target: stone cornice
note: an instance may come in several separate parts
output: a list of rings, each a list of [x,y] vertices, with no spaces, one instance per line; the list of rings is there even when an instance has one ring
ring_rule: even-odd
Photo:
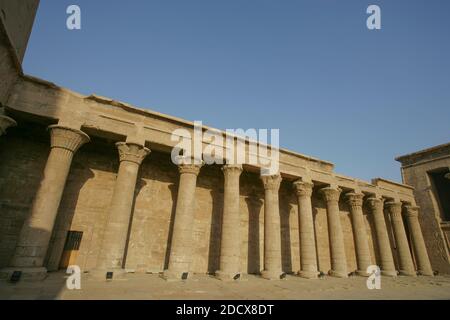
[[[435,156],[440,157],[444,155],[449,157],[450,153],[450,143],[447,143],[429,148],[395,158],[395,160],[401,163],[403,167],[410,166],[420,162],[424,161],[434,160]]]

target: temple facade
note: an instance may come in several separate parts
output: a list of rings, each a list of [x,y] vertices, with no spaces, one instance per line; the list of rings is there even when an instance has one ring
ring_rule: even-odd
[[[123,277],[128,273],[159,273],[167,280],[188,279],[197,273],[208,273],[222,280],[239,280],[247,274],[257,274],[266,279],[280,280],[287,273],[313,279],[325,274],[344,278],[352,274],[367,276],[367,268],[372,265],[379,266],[383,275],[434,276],[419,218],[422,214],[411,186],[377,178],[367,182],[336,173],[332,163],[283,149],[279,150],[279,171],[270,175],[261,175],[261,168],[250,163],[205,165],[201,161],[173,164],[170,154],[176,143],[170,138],[177,129],[194,130],[194,123],[95,95],[85,96],[40,79],[23,74],[19,56],[9,35],[7,25],[2,19],[2,82],[8,86],[1,98],[0,134],[0,277],[7,278],[15,271],[21,271],[23,277],[40,279],[50,272],[76,265],[89,275]],[[249,140],[244,139],[246,158],[250,158]],[[223,137],[237,141],[240,137],[228,137],[227,133],[218,131]]]
[[[417,203],[422,209],[423,214],[419,217],[423,229],[423,233],[433,268],[441,273],[450,274],[450,167],[450,143],[448,143],[398,157],[396,160],[402,164],[402,176],[404,183],[414,187],[414,193]]]

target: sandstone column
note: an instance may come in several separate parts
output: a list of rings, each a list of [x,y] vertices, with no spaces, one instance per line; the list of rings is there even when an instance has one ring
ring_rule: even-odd
[[[118,142],[116,145],[118,150],[120,163],[110,207],[108,213],[107,221],[106,225],[100,253],[100,259],[97,268],[101,270],[109,271],[120,270],[124,268],[124,263],[127,239],[134,200],[136,184],[139,168],[143,160],[151,151],[142,145],[132,143]]]
[[[298,201],[298,214],[299,226],[300,248],[300,258],[301,270],[299,270],[298,275],[305,278],[317,278],[318,276],[317,258],[315,240],[314,224],[313,219],[311,197],[313,189],[313,183],[309,182],[304,182],[299,180],[293,183],[295,188]]]
[[[358,270],[356,271],[358,275],[368,276],[367,269],[371,264],[369,247],[366,228],[362,210],[363,200],[364,194],[358,193],[346,193],[346,199],[348,204],[350,208],[355,245],[357,261]]]
[[[387,229],[384,216],[383,208],[383,204],[384,200],[380,198],[370,197],[367,201],[373,215],[373,219],[377,242],[380,258],[380,267],[382,275],[395,277],[397,276],[397,272],[395,268],[392,251],[391,248]]]
[[[384,203],[390,215],[396,244],[398,253],[399,263],[399,273],[403,275],[415,276],[416,274],[409,246],[408,241],[403,222],[402,215],[402,202],[397,202],[392,201]]]
[[[31,213],[24,223],[19,238],[14,255],[12,259],[11,266],[16,269],[28,268],[41,269],[35,271],[39,272],[46,271],[43,267],[44,261],[60,202],[69,172],[73,156],[79,147],[90,140],[86,134],[79,130],[74,129],[57,125],[53,125],[49,127],[51,138],[51,150],[46,164],[41,182],[31,208]]]
[[[195,209],[195,194],[197,177],[201,168],[202,164],[193,162],[194,163],[182,163],[178,165],[180,176],[176,208],[171,245],[168,269],[164,271],[164,278],[168,280],[180,280],[188,278],[190,269],[193,242],[192,237]]]
[[[320,190],[326,201],[327,207],[328,230],[329,236],[331,256],[331,271],[330,275],[332,276],[344,278],[348,277],[346,255],[345,251],[344,240],[340,218],[339,207],[339,198],[341,191],[339,188],[327,187]]]
[[[261,176],[265,191],[264,210],[264,269],[261,273],[262,277],[269,280],[279,280],[282,275],[281,236],[280,222],[279,205],[279,189],[282,178],[278,173],[277,175]]]
[[[220,263],[220,270],[216,272],[216,276],[222,280],[231,280],[240,274],[240,252],[241,248],[240,235],[239,187],[239,179],[242,172],[242,165],[226,165],[222,168],[224,175],[224,196],[221,240]]]
[[[419,214],[419,207],[415,206],[405,206],[406,212],[406,216],[410,232],[411,232],[412,242],[418,268],[420,274],[428,276],[433,276],[433,272],[425,244],[420,225],[418,218]]]
[[[7,128],[14,126],[18,125],[17,124],[12,118],[0,114],[0,136],[4,134],[5,133]]]

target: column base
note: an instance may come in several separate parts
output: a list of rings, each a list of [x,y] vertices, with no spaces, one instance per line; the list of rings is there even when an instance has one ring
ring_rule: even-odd
[[[318,279],[319,273],[318,271],[303,271],[301,270],[297,272],[297,275],[300,277],[308,279]]]
[[[396,277],[398,276],[398,272],[395,270],[381,270],[381,275],[384,276],[392,277]]]
[[[365,277],[369,277],[371,275],[367,273],[366,270],[356,270],[356,274],[359,276]]]
[[[433,271],[428,271],[418,270],[418,274],[422,276],[429,276],[433,277],[434,275]]]
[[[261,272],[261,277],[267,280],[282,280],[285,278],[286,274],[280,271],[270,271],[264,270],[262,271]]]
[[[237,281],[242,280],[243,275],[239,272],[228,272],[220,271],[220,270],[215,272],[215,276],[218,280],[225,281]]]
[[[161,276],[161,278],[162,278],[167,281],[185,281],[191,278],[192,276],[193,275],[189,272],[183,271],[177,271],[165,270]]]
[[[342,271],[330,270],[329,275],[333,277],[342,278],[348,278],[348,273],[344,271]]]
[[[20,271],[21,275],[20,280],[31,281],[40,281],[44,280],[47,276],[47,269],[44,267],[7,267],[9,268],[4,268],[0,270],[0,280],[5,280],[10,281],[11,277],[15,271]]]
[[[417,273],[415,271],[409,270],[399,270],[399,274],[404,276],[408,276],[415,277],[417,276]]]

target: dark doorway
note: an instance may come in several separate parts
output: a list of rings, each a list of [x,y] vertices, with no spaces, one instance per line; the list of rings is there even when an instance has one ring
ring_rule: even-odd
[[[441,217],[443,221],[450,221],[450,170],[447,168],[436,170],[428,173],[432,182],[434,194],[439,204],[441,213]]]

